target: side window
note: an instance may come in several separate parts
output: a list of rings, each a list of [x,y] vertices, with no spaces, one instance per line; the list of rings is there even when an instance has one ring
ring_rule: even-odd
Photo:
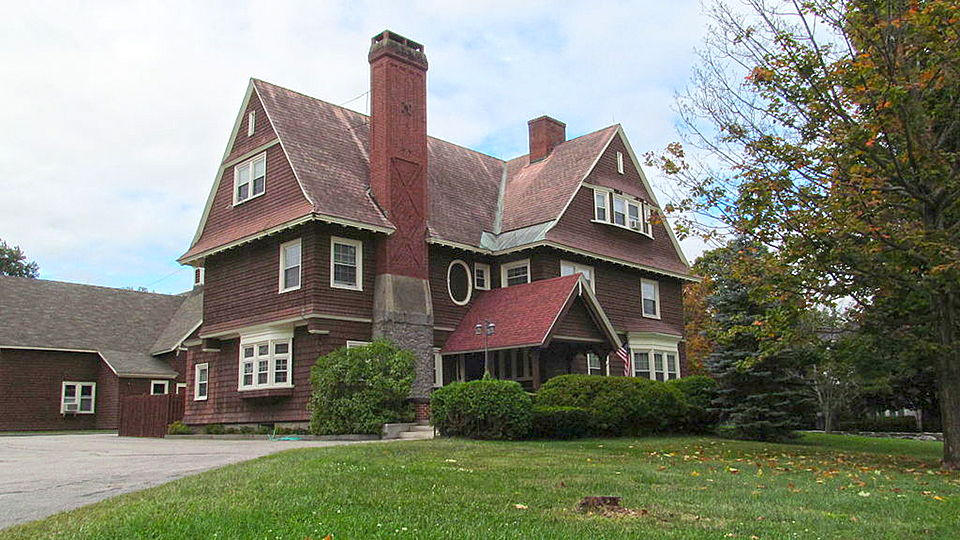
[[[474,285],[477,290],[489,290],[491,286],[490,279],[490,265],[482,263],[474,263]]]
[[[660,318],[659,303],[659,286],[657,281],[645,279],[641,279],[641,304],[642,316],[650,318]]]
[[[281,244],[280,249],[280,277],[279,292],[285,292],[299,289],[301,285],[301,240],[298,239]]]
[[[236,205],[263,194],[265,191],[265,182],[266,154],[262,154],[235,166],[234,171],[234,205]]]
[[[362,290],[362,241],[337,237],[331,237],[331,287],[358,290]]]

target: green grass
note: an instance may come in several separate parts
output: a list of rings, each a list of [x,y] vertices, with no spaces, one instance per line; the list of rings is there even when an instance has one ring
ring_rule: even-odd
[[[238,465],[230,466],[0,532],[0,538],[152,538],[220,538],[319,539],[422,538],[604,538],[762,539],[823,538],[960,538],[960,474],[940,470],[936,460],[941,447],[936,443],[808,434],[795,445],[752,443],[693,437],[589,440],[565,442],[479,442],[448,439],[288,451]],[[575,504],[586,495],[617,495],[636,515],[610,517],[577,513]]]

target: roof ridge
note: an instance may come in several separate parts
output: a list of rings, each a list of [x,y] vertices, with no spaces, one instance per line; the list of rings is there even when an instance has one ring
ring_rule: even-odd
[[[556,146],[554,150],[564,145],[592,135],[595,135],[606,130],[617,128],[622,125],[619,123],[615,123],[601,128],[564,141]],[[529,153],[522,155],[504,161],[504,163],[510,163],[529,156]]]
[[[130,288],[116,287],[101,285],[37,278],[28,278],[17,276],[12,276],[0,275],[1,278],[13,280],[21,280],[28,281],[32,283],[39,283],[37,282],[63,285],[75,287],[103,289],[127,293],[133,293],[159,296],[169,298],[175,298],[187,295],[192,291],[186,291],[179,293],[162,293],[150,291],[143,291]]]
[[[320,102],[364,118],[369,119],[370,115],[362,113],[338,104],[319,98],[314,97],[298,91],[257,78],[250,78],[254,81],[275,87],[312,100]],[[502,163],[506,163],[506,161],[490,154],[465,146],[465,145],[453,142],[434,136],[428,134],[426,138],[431,139],[463,149],[498,161]]]

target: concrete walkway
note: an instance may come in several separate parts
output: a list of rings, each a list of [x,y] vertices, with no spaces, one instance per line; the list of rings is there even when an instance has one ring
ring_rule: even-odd
[[[276,442],[257,440],[232,441],[216,440],[175,440],[119,437],[114,434],[89,434],[83,435],[0,436],[0,529],[34,520],[96,502],[116,495],[162,484],[172,480],[229,464],[244,461],[291,448],[324,447],[364,443],[339,441],[288,441]]]

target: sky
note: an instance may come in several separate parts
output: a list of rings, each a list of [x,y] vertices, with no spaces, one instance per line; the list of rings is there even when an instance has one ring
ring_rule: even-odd
[[[371,37],[387,28],[423,44],[428,58],[428,129],[431,135],[505,159],[527,154],[527,120],[546,114],[566,123],[568,139],[620,122],[638,156],[679,139],[673,94],[687,86],[706,24],[697,0],[612,2],[457,1],[365,2],[274,1],[264,2],[60,2],[0,0],[0,104],[0,165],[5,172],[0,195],[0,239],[19,247],[40,266],[40,278],[118,287],[145,287],[156,292],[177,293],[192,287],[192,272],[175,261],[189,248],[250,77],[255,77],[365,113],[369,74],[366,56]],[[672,191],[669,181],[644,168],[663,205]],[[691,239],[681,242],[691,263],[703,250],[702,241]]]

